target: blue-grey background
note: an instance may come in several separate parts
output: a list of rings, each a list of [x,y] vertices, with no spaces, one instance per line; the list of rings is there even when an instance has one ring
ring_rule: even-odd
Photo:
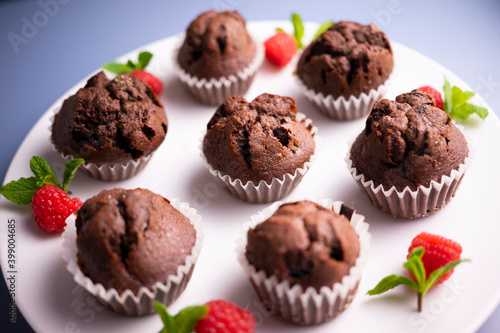
[[[26,134],[52,103],[69,88],[105,63],[131,50],[153,41],[184,31],[189,22],[200,13],[209,9],[236,9],[248,20],[288,20],[292,11],[298,12],[306,21],[352,20],[364,23],[374,22],[393,40],[406,45],[430,57],[451,70],[463,79],[486,100],[496,114],[500,116],[500,0],[455,1],[423,0],[303,1],[245,0],[148,0],[108,1],[86,0],[0,0],[0,180],[4,178],[11,160]],[[19,314],[16,325],[7,324],[7,290],[2,278],[0,284],[0,332],[28,332],[32,331]],[[479,332],[500,332],[500,309],[497,310]]]

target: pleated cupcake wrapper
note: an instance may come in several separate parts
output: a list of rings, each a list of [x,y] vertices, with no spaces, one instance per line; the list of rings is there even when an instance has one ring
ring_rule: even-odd
[[[105,163],[100,165],[86,162],[81,165],[80,168],[84,173],[96,179],[106,181],[118,181],[127,179],[133,177],[143,169],[151,159],[152,153],[135,160],[131,160],[127,162],[114,164]],[[71,155],[67,155],[63,153],[60,153],[65,160],[69,161],[76,158]]]
[[[322,93],[317,93],[315,90],[308,88],[298,75],[296,75],[296,79],[299,85],[303,90],[305,95],[310,102],[315,105],[322,114],[330,118],[337,120],[352,120],[360,118],[367,115],[371,110],[375,102],[383,97],[392,78],[392,72],[388,79],[376,89],[371,89],[368,94],[363,92],[359,97],[351,96],[347,99],[343,96],[335,99],[332,95],[325,95]]]
[[[345,158],[348,170],[358,185],[361,190],[374,206],[387,213],[395,217],[410,219],[425,217],[440,210],[449,203],[454,196],[467,170],[470,166],[473,160],[475,148],[470,139],[463,131],[463,126],[457,126],[467,139],[469,152],[468,155],[458,169],[453,169],[449,175],[442,175],[440,182],[432,180],[428,187],[420,186],[415,190],[405,187],[402,191],[398,191],[394,185],[387,190],[381,184],[376,187],[374,182],[368,179],[354,167],[350,155],[351,148],[355,138],[349,142],[349,149]]]
[[[273,178],[269,184],[264,181],[260,181],[256,186],[251,180],[245,183],[240,179],[236,179],[224,174],[220,171],[213,168],[206,159],[203,152],[203,136],[201,139],[200,149],[203,162],[211,174],[216,178],[226,191],[238,199],[251,203],[266,203],[278,200],[290,194],[300,182],[311,166],[316,158],[320,139],[317,134],[317,128],[312,125],[312,121],[306,117],[301,113],[297,113],[296,118],[298,122],[303,122],[306,128],[312,127],[310,131],[313,136],[315,144],[315,151],[308,161],[304,163],[302,167],[296,169],[294,173],[286,173],[281,179],[277,178]]]
[[[137,159],[115,164],[111,163],[104,163],[99,165],[88,162],[82,164],[79,169],[86,174],[96,179],[106,181],[118,181],[127,179],[133,177],[145,167],[152,157],[152,153]],[[51,139],[53,150],[60,154],[67,162],[76,158],[76,157],[70,154],[66,154],[57,150],[54,143]],[[54,115],[50,119],[49,133],[52,133],[52,125],[55,119],[55,115],[61,108],[62,104],[53,107]]]
[[[174,68],[178,76],[184,87],[194,98],[202,103],[210,105],[220,105],[229,97],[236,95],[244,95],[248,90],[258,69],[262,64],[264,57],[264,49],[262,43],[257,40],[253,37],[252,38],[256,46],[256,54],[252,62],[244,69],[234,75],[230,75],[227,77],[222,77],[218,79],[213,78],[209,79],[203,78],[201,79],[186,72],[180,65],[178,61],[178,55],[181,45],[184,40],[184,35],[182,35],[180,44],[173,53],[173,60]]]
[[[91,294],[102,304],[107,308],[117,313],[129,316],[140,316],[150,314],[155,312],[154,301],[161,302],[167,306],[174,302],[182,293],[186,287],[190,279],[200,252],[201,251],[204,234],[203,226],[201,222],[201,216],[196,213],[196,209],[189,207],[189,204],[180,202],[178,199],[170,199],[172,206],[178,210],[188,218],[196,231],[196,240],[190,255],[187,256],[185,264],[178,267],[176,275],[169,275],[166,283],[157,282],[151,290],[144,287],[140,288],[137,294],[133,294],[131,290],[126,290],[120,294],[113,288],[107,289],[101,284],[96,284],[81,271],[77,261],[77,255],[78,251],[76,241],[76,230],[67,227],[62,236],[64,240],[63,245],[65,251],[63,257],[67,264],[67,270],[73,275],[75,282],[86,290]],[[74,217],[69,217],[73,220],[70,222],[74,224]]]
[[[278,209],[282,202],[276,202],[252,217],[250,222],[245,225],[245,229],[237,240],[236,249],[238,259],[244,271],[248,277],[262,303],[273,317],[295,324],[306,325],[319,324],[331,320],[341,313],[351,304],[357,291],[364,267],[368,257],[371,236],[368,231],[369,226],[364,220],[364,216],[354,212],[350,218],[350,223],[358,234],[360,243],[360,253],[354,265],[349,269],[349,274],[343,277],[341,282],[337,282],[332,286],[323,286],[319,292],[313,287],[309,287],[305,290],[299,285],[291,285],[288,280],[280,281],[276,275],[268,277],[264,271],[257,271],[255,267],[249,263],[245,255],[247,242],[247,232],[270,217]],[[327,199],[321,200],[311,200],[328,209],[332,209],[336,212],[341,213],[343,202]]]

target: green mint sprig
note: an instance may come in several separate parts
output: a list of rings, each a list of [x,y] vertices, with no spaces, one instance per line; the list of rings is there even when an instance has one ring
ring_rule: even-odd
[[[84,161],[83,159],[79,158],[66,162],[63,178],[63,184],[62,186],[58,183],[57,178],[51,169],[46,160],[38,156],[33,156],[30,161],[30,167],[35,177],[25,178],[21,178],[18,180],[9,182],[0,189],[0,194],[4,196],[7,199],[18,204],[30,204],[33,196],[37,190],[45,185],[49,184],[61,189],[66,192],[68,191],[68,185],[73,178],[78,168]]]
[[[463,262],[468,262],[471,260],[465,259],[458,259],[450,262],[432,272],[426,280],[426,269],[421,259],[425,250],[423,246],[420,246],[413,249],[404,265],[405,268],[413,275],[414,279],[404,276],[394,274],[388,276],[383,279],[372,289],[367,292],[368,295],[378,295],[400,285],[405,285],[416,291],[418,295],[418,311],[422,312],[422,300],[428,290],[433,287],[440,278],[459,264]]]
[[[297,45],[299,49],[303,48],[302,37],[303,39],[304,33],[304,28],[303,23],[301,18],[298,14],[294,13],[292,13],[292,17],[291,18],[294,29],[294,37],[297,42]]]
[[[483,120],[488,116],[488,111],[485,107],[480,107],[476,105],[466,102],[473,97],[476,93],[469,91],[463,91],[459,87],[455,86],[452,87],[445,76],[445,81],[443,86],[444,96],[444,101],[443,105],[445,113],[449,114],[452,119],[467,119],[471,115],[475,113]]]
[[[118,63],[109,63],[104,65],[103,68],[108,71],[113,73],[119,75],[126,73],[130,73],[136,70],[142,70],[146,68],[153,56],[151,52],[144,51],[139,54],[137,63],[135,63],[130,60],[128,60],[126,64]]]
[[[297,13],[292,13],[291,20],[294,28],[294,32],[292,36],[296,41],[298,48],[300,49],[304,47],[303,40],[305,30],[302,19]],[[314,36],[313,41],[315,39],[334,24],[332,20],[321,24],[319,28],[316,32]],[[279,32],[286,32],[281,28],[277,28],[276,31]]]
[[[209,309],[207,305],[199,306],[193,306],[185,308],[178,313],[174,316],[169,314],[166,308],[163,304],[159,302],[155,302],[154,305],[157,312],[160,316],[165,327],[159,333],[189,333],[194,332],[194,329],[198,321],[202,318],[208,313]]]
[[[314,40],[327,30],[336,23],[332,22],[334,21],[328,21],[323,23],[322,23],[319,28],[316,32],[313,38],[313,40]]]

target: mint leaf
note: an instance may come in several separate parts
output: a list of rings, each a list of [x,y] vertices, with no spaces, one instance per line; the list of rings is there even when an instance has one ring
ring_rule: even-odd
[[[285,33],[285,31],[281,28],[277,27],[279,28],[276,28],[276,32],[281,32]]]
[[[161,303],[155,301],[154,305],[157,312],[160,316],[165,327],[159,332],[164,333],[189,333],[193,332],[195,327],[199,320],[207,314],[209,309],[207,305],[201,306],[196,306],[188,307],[182,310],[175,316],[171,316],[168,312],[165,306]]]
[[[116,63],[109,63],[103,66],[104,69],[109,71],[115,74],[119,75],[132,72],[137,69],[137,70],[141,70],[145,68],[149,63],[153,56],[151,52],[143,51],[138,56],[138,61],[136,65],[132,60],[128,60],[126,64]]]
[[[445,112],[450,115],[451,119],[467,119],[471,115],[475,113],[483,120],[488,116],[488,109],[466,102],[470,99],[476,94],[470,91],[463,91],[459,87],[455,86],[451,87],[449,81],[445,78],[445,82],[443,86],[444,95],[445,97],[443,105]]]
[[[155,309],[158,314],[159,314],[162,321],[164,325],[164,328],[159,332],[164,333],[168,333],[167,328],[173,325],[173,317],[169,315],[165,306],[161,303],[155,300],[154,305]]]
[[[298,14],[294,13],[292,13],[292,23],[294,27],[294,36],[297,42],[297,45],[299,49],[303,47],[302,39],[304,35],[304,27],[302,21],[302,20]]]
[[[188,307],[182,310],[174,317],[177,323],[176,329],[169,332],[180,332],[189,333],[193,332],[195,327],[199,320],[205,316],[208,312],[208,306],[191,306],[193,307]]]
[[[60,186],[55,175],[47,175],[42,179],[38,179],[37,177],[37,186],[40,188],[48,184],[58,188],[60,188]]]
[[[474,113],[473,108],[471,108],[469,104],[463,104],[461,105],[456,107],[454,106],[449,114],[452,119],[467,119],[470,115]]]
[[[471,106],[474,110],[475,113],[478,114],[479,117],[484,120],[488,115],[489,113],[487,109],[487,108],[476,106],[478,105],[471,105]]]
[[[418,293],[418,311],[421,312],[422,310],[422,300],[428,290],[434,286],[438,282],[441,277],[462,262],[467,262],[471,260],[465,259],[459,259],[450,262],[443,266],[433,271],[429,276],[427,280],[420,284],[420,290]]]
[[[392,289],[397,286],[402,285],[406,285],[414,290],[418,291],[418,287],[417,283],[413,280],[407,277],[402,276],[393,274],[388,276],[383,279],[372,289],[367,292],[368,295],[377,295]]]
[[[33,156],[30,161],[30,168],[35,176],[37,181],[37,185],[39,188],[46,184],[52,185],[56,187],[61,187],[58,183],[57,178],[44,158],[37,156]]]
[[[135,64],[130,60],[128,60],[126,65],[128,68],[128,72],[131,72],[136,69],[137,65]]]
[[[34,195],[36,191],[39,187],[37,184],[37,177],[31,177],[29,178],[20,178],[19,180],[10,182],[11,183],[6,184],[0,189],[0,193],[7,199],[18,204],[24,204],[22,205],[30,204],[32,200],[32,196]]]
[[[71,181],[73,178],[80,165],[84,163],[84,159],[80,158],[76,158],[65,163],[64,177],[63,182],[62,190],[66,192],[68,192],[68,186]]]
[[[463,92],[460,88],[456,87],[453,87],[452,90],[453,92],[453,88],[456,88],[461,91],[463,95],[462,96],[464,97],[462,97],[464,101],[464,103],[473,97],[475,94],[474,92],[468,91]]]
[[[136,69],[145,69],[146,67],[149,63],[153,56],[153,54],[149,52],[145,51],[146,52],[141,52],[138,57],[138,62],[136,66]]]
[[[55,177],[55,176],[47,162],[44,158],[37,156],[33,156],[30,161],[30,168],[36,178],[40,179],[44,179],[47,175],[51,175]]]
[[[454,85],[451,89],[451,103],[454,108],[460,107],[461,105],[465,104],[468,99],[463,91],[459,88],[455,86]],[[468,98],[470,99],[473,95]]]
[[[445,75],[444,80],[445,78],[445,81],[443,86],[444,96],[445,97],[444,100],[443,105],[444,111],[448,114],[450,114],[452,110],[451,95],[451,86]]]
[[[313,38],[313,40],[314,40],[331,27],[334,23],[333,21],[329,21],[321,24],[319,28],[316,32]]]
[[[443,275],[447,273],[454,268],[459,264],[463,262],[470,262],[470,260],[468,259],[458,259],[453,261],[452,261],[441,267],[433,271],[429,276],[429,277],[425,283],[425,284],[423,292],[424,294],[428,289],[432,288],[435,284]]]
[[[424,247],[420,246],[413,249],[409,256],[407,261],[404,265],[405,268],[412,273],[415,278],[418,285],[422,284],[426,278],[426,273],[424,265],[422,261],[422,257],[424,252]]]
[[[116,63],[108,63],[103,66],[104,69],[115,74],[119,75],[130,72],[131,71],[129,66],[124,64]]]

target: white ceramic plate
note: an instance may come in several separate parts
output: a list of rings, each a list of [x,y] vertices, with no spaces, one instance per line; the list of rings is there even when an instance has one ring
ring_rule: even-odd
[[[191,281],[184,293],[169,309],[174,313],[186,306],[222,297],[254,312],[257,323],[257,332],[362,332],[416,332],[475,331],[488,317],[500,300],[500,265],[496,264],[500,246],[498,235],[500,229],[498,207],[500,202],[499,177],[491,173],[500,163],[500,122],[492,111],[486,121],[472,121],[465,125],[478,148],[475,159],[454,199],[444,210],[426,218],[411,221],[395,219],[377,210],[365,199],[347,170],[343,159],[347,149],[346,142],[361,131],[365,121],[336,122],[322,116],[304,97],[292,78],[294,65],[279,70],[265,62],[246,97],[250,99],[264,92],[291,96],[296,99],[299,111],[310,117],[318,128],[322,143],[317,159],[303,181],[287,199],[300,199],[306,197],[330,198],[340,200],[357,209],[371,226],[372,246],[358,294],[350,307],[332,322],[315,327],[294,327],[271,318],[263,309],[236,259],[235,240],[250,216],[267,206],[240,202],[222,190],[203,166],[199,153],[199,139],[216,108],[199,105],[183,90],[173,73],[171,55],[179,39],[175,36],[143,47],[124,56],[119,60],[133,59],[140,50],[148,50],[156,54],[149,68],[161,77],[166,89],[161,97],[169,119],[169,127],[166,139],[144,171],[133,179],[115,183],[99,182],[79,173],[69,187],[74,195],[84,200],[104,189],[144,187],[167,197],[176,197],[198,209],[206,228],[204,245]],[[88,294],[75,284],[62,259],[62,237],[37,230],[28,207],[21,207],[0,198],[0,249],[3,278],[9,277],[7,262],[8,237],[7,220],[15,220],[15,284],[17,305],[36,332],[157,332],[162,326],[158,315],[136,318],[127,318],[105,310]],[[463,257],[471,258],[473,262],[460,265],[448,282],[430,291],[424,301],[424,313],[416,313],[416,295],[402,286],[382,296],[369,297],[364,294],[383,277],[392,273],[404,273],[402,266],[411,239],[423,230],[447,236],[460,242],[464,248]],[[455,85],[471,90],[466,84],[451,72],[428,58],[393,41],[395,59],[394,80],[386,95],[389,99],[423,85],[442,86],[444,74]],[[8,181],[31,175],[28,163],[33,154],[45,157],[58,174],[62,174],[63,159],[53,151],[50,142],[50,119],[63,100],[85,84],[83,79],[47,111],[30,132],[14,157],[6,177]],[[279,26],[290,27],[286,22],[253,22],[248,25],[251,32],[263,41]],[[316,29],[316,25],[308,24],[306,28],[309,37]],[[485,105],[478,97],[475,102]]]

